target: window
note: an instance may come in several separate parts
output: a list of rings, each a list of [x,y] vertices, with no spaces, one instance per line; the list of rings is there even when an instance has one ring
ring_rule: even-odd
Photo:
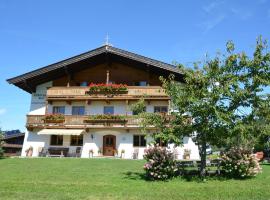
[[[133,146],[138,147],[146,147],[146,142],[145,135],[134,135],[133,138]]]
[[[160,138],[158,138],[155,140],[156,144],[157,144],[162,147],[166,147],[167,146],[167,142],[162,141]]]
[[[147,81],[138,81],[137,83],[136,81],[134,85],[137,86],[147,86]]]
[[[85,87],[83,86],[88,86],[88,82],[84,81],[85,82],[82,82],[81,81],[80,86]]]
[[[112,106],[104,106],[104,114],[114,114],[114,107]]]
[[[51,145],[60,145],[58,146],[63,145],[63,135],[51,135]]]
[[[154,113],[167,113],[168,111],[168,107],[166,106],[154,106]]]
[[[77,135],[79,136],[75,135],[71,135],[71,139],[70,144],[72,146],[83,146],[83,135]]]
[[[83,106],[73,106],[72,109],[72,115],[85,115],[85,107]]]
[[[56,114],[65,114],[65,106],[53,106],[53,113]]]

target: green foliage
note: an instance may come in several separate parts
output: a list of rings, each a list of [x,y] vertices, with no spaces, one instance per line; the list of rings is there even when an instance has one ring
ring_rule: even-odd
[[[46,114],[44,118],[43,119],[46,123],[46,121],[50,121],[61,122],[65,120],[65,116],[62,114]]]
[[[232,178],[245,178],[258,175],[262,170],[259,163],[254,154],[249,150],[244,149],[240,148],[232,148],[224,154],[221,158],[222,158],[222,168],[225,172],[225,175]]]
[[[138,115],[145,112],[146,111],[146,107],[145,103],[144,98],[141,98],[140,100],[130,106],[131,111],[135,114],[133,115]]]
[[[3,138],[3,134],[0,128],[0,158],[2,158],[4,153],[4,151],[2,147],[3,141],[2,140]]]
[[[119,115],[103,114],[99,114],[97,115],[92,115],[88,117],[90,120],[125,120],[126,116],[124,115]]]
[[[170,152],[164,148],[158,146],[154,146],[149,148],[145,150],[144,159],[148,162],[144,165],[144,169],[146,172],[146,177],[151,180],[165,180],[171,178],[175,176],[178,170],[176,162],[174,159],[174,156],[172,152]]]
[[[172,104],[178,112],[171,124],[173,127],[171,132],[176,135],[191,136],[195,133],[194,141],[198,144],[202,163],[200,171],[202,176],[205,174],[206,154],[206,144],[221,146],[240,146],[251,149],[260,135],[269,134],[269,116],[270,98],[263,92],[265,88],[270,86],[270,54],[267,50],[267,42],[259,38],[252,58],[247,56],[244,52],[238,53],[234,53],[235,47],[231,41],[227,43],[227,53],[222,55],[218,54],[217,56],[202,63],[194,63],[194,69],[186,69],[181,66],[184,78],[185,85],[179,83],[175,81],[173,75],[167,79],[161,78],[163,85],[168,95],[172,97]],[[192,123],[187,123],[186,116],[192,118]]]
[[[139,116],[140,120],[141,118],[140,125],[141,129],[143,133],[147,134],[148,132],[149,127],[153,127],[155,128],[151,134],[151,136],[154,140],[153,141],[154,145],[158,139],[159,140],[164,143],[166,144],[170,143],[174,143],[176,145],[181,145],[183,140],[182,135],[175,132],[175,126],[170,125],[174,122],[174,117],[172,116],[167,115],[164,113],[141,113]]]

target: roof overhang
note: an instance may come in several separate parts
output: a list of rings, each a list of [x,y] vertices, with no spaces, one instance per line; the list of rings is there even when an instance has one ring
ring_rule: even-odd
[[[47,66],[38,69],[15,77],[7,80],[10,84],[13,84],[18,87],[30,93],[34,92],[37,85],[59,78],[64,75],[75,72],[82,70],[90,66],[94,66],[101,63],[105,61],[110,62],[114,62],[130,63],[140,68],[150,70],[150,72],[156,72],[166,76],[170,74],[174,74],[177,81],[183,81],[183,74],[176,66],[133,53],[117,48],[110,46],[106,45],[99,48],[87,52]]]
[[[83,129],[43,129],[39,131],[36,133],[39,135],[80,135],[84,133],[86,131]]]

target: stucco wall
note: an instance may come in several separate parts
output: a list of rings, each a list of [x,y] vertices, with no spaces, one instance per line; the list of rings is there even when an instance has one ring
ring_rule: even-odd
[[[96,129],[98,130],[90,130],[90,132],[84,134],[84,140],[82,149],[82,153],[81,158],[89,158],[89,151],[92,150],[94,151],[94,156],[98,156],[98,150],[103,147],[103,135],[116,135],[116,148],[118,151],[120,157],[120,151],[125,150],[123,157],[127,159],[131,159],[133,155],[134,150],[137,149],[139,150],[139,159],[142,159],[143,157],[145,147],[133,147],[133,135],[141,134],[140,130],[133,130],[127,131],[122,129],[116,130],[102,130]],[[50,145],[50,135],[39,135],[35,132],[29,132],[25,134],[25,139],[22,152],[22,156],[26,156],[25,152],[31,145],[33,148],[33,157],[39,156],[38,155],[39,148],[43,147],[47,149],[54,146]],[[191,149],[191,155],[190,159],[199,159],[199,154],[197,146],[194,143],[191,138],[185,138],[184,143],[182,147],[177,147],[176,150],[178,155],[178,159],[183,159],[183,155],[184,149]],[[77,146],[70,146],[70,136],[63,136],[63,147],[68,147],[70,152],[75,152]],[[150,137],[146,137],[148,143],[153,139]],[[171,144],[171,150],[173,149]]]

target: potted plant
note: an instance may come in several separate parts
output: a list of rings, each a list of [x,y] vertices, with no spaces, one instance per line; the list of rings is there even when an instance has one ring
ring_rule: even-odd
[[[93,148],[92,150],[91,148],[89,151],[89,157],[92,158],[93,158],[94,152]]]
[[[123,148],[121,151],[121,158],[124,158],[125,150]]]
[[[190,149],[184,149],[184,153],[183,157],[185,160],[189,160],[190,159],[191,151]]]
[[[117,149],[112,150],[114,151],[114,156],[117,157],[118,156],[118,152]]]
[[[95,94],[102,94],[106,95],[111,94],[113,95],[118,94],[124,94],[128,92],[127,85],[123,84],[103,84],[105,83],[97,84],[91,83],[89,86],[89,91],[86,93],[90,95]]]
[[[32,157],[33,153],[33,147],[31,146],[25,151],[26,153],[27,158],[28,157]]]
[[[99,148],[98,153],[99,156],[103,155],[102,154],[102,148]]]
[[[65,120],[65,116],[62,114],[46,114],[44,118],[43,119],[44,122],[47,123],[63,123]]]
[[[114,123],[126,123],[127,121],[126,116],[122,115],[118,115],[104,114],[97,114],[99,115],[94,115],[88,116],[88,119],[85,119],[84,122],[87,123],[103,123],[107,124]]]

